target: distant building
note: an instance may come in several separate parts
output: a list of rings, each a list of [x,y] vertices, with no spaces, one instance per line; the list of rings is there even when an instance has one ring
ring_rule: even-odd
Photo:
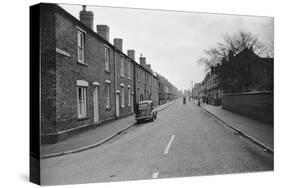
[[[184,90],[183,93],[183,95],[187,96],[191,96],[190,91],[188,90]]]
[[[202,85],[202,89],[201,96],[203,97],[203,101],[209,104],[217,105],[221,105],[221,103],[223,91],[220,85],[218,77],[218,72],[219,65],[211,67],[211,69],[206,75],[201,85]]]
[[[204,79],[201,83],[201,88],[198,83],[194,85],[193,91],[193,95],[197,97],[202,97],[204,102],[215,105],[221,105],[221,102],[223,93],[233,93],[253,91],[273,91],[273,58],[263,58],[258,56],[254,53],[252,49],[247,48],[235,55],[230,51],[228,57],[223,59],[221,63],[215,66],[211,67],[211,69],[206,75]]]
[[[136,92],[136,103],[137,103],[144,100],[152,100],[156,106],[157,104],[158,106],[158,87],[159,83],[157,75],[152,71],[151,66],[151,65],[146,63],[146,58],[141,55],[140,59],[139,57],[140,64],[136,64],[135,67],[135,72]]]
[[[195,99],[199,99],[201,91],[201,83],[195,83],[193,88],[192,91],[192,97]]]
[[[158,73],[159,85],[159,104],[162,104],[168,102],[168,101],[177,99],[181,94],[177,88],[172,84],[164,77],[159,74]]]

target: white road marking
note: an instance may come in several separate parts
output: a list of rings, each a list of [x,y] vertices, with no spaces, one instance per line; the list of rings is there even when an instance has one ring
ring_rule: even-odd
[[[159,172],[154,172],[152,178],[154,179],[158,178]]]
[[[176,135],[172,135],[170,140],[164,152],[164,154],[168,154],[171,144],[175,136]]]

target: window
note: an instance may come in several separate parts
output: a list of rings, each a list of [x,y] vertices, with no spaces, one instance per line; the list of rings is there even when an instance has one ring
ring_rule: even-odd
[[[137,101],[140,101],[139,91],[139,88],[137,88],[137,91],[136,96],[139,97],[139,100]]]
[[[129,85],[128,88],[128,106],[131,106],[131,89]]]
[[[140,69],[136,68],[136,80],[139,81],[139,70]]]
[[[132,62],[128,61],[128,79],[131,79],[131,63]]]
[[[87,107],[87,88],[85,87],[78,86],[77,89],[78,105],[78,118],[84,118],[86,117],[87,109],[86,111]]]
[[[77,114],[78,118],[85,118],[87,115],[87,91],[88,85],[89,85],[87,81],[82,80],[78,80],[76,81],[77,89]]]
[[[109,68],[110,64],[110,49],[107,47],[105,47],[105,71],[109,72],[110,70],[110,66]]]
[[[124,93],[124,86],[121,86],[121,107],[125,107]]]
[[[85,39],[85,33],[78,29],[77,35],[78,51],[78,62],[81,63],[85,63],[84,60],[84,55]]]
[[[105,84],[106,94],[106,108],[110,108],[110,84],[108,83]]]
[[[124,59],[122,55],[121,58],[120,69],[120,73],[123,78],[124,76]]]
[[[142,103],[144,104],[139,104],[138,108],[139,106],[139,110],[144,110],[148,109],[149,105],[148,103]]]

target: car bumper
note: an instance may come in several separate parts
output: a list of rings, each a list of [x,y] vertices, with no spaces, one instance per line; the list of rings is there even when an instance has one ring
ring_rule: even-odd
[[[137,117],[134,119],[138,120],[151,119],[153,117],[151,116],[143,116],[141,117]]]

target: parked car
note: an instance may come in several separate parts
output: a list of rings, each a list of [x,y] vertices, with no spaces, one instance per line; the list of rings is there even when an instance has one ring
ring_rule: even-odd
[[[157,117],[157,110],[156,110],[154,105],[152,101],[150,100],[144,100],[146,101],[142,101],[137,104],[137,110],[135,116],[135,118],[138,123],[144,120],[149,120],[154,121]]]

